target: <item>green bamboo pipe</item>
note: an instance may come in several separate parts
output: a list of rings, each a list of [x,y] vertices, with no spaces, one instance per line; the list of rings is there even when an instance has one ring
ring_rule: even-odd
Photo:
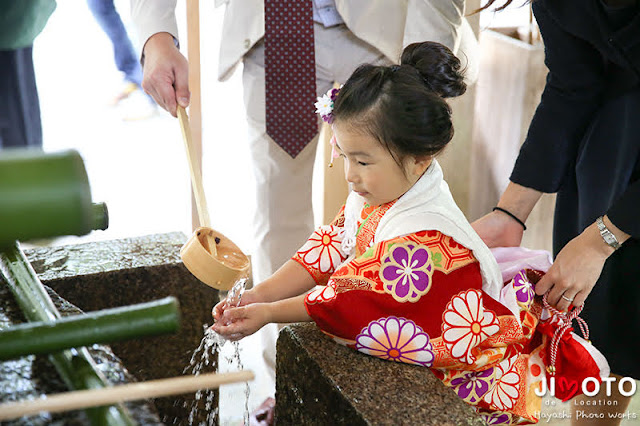
[[[8,149],[0,151],[0,248],[11,246],[15,240],[24,241],[70,235],[84,235],[95,229],[106,229],[108,225],[108,216],[105,204],[93,204],[87,175],[82,158],[78,152],[73,150],[54,153],[48,153],[35,149]]]
[[[5,330],[0,330],[0,360],[10,359],[30,354],[43,354],[55,352],[65,349],[89,345],[97,343],[111,343],[144,336],[151,336],[170,333],[177,331],[179,327],[179,310],[177,300],[171,296],[157,301],[122,307],[92,312],[80,315],[64,317],[55,321],[33,322],[18,325]]]
[[[21,249],[18,242],[14,242],[12,246],[6,248],[0,252],[0,274],[13,293],[25,316],[30,321],[55,321],[61,317],[59,313]],[[110,384],[99,370],[87,349],[83,347],[76,349],[69,349],[56,353],[50,354],[49,358],[68,387],[73,390],[95,389],[105,387]],[[122,403],[110,406],[96,407],[85,410],[92,424],[98,426],[132,426],[136,424]]]

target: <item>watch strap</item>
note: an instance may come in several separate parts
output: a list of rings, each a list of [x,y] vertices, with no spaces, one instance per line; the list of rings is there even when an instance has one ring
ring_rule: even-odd
[[[606,244],[607,244],[616,250],[620,248],[620,244],[614,234],[608,229],[603,220],[603,216],[599,216],[596,221],[597,226],[602,237]]]

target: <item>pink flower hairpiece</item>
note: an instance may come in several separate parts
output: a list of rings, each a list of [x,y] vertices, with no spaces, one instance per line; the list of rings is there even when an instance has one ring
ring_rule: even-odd
[[[333,135],[330,140],[331,150],[331,157],[329,165],[330,168],[333,167],[333,160],[339,157],[341,155],[337,152],[336,147],[337,141],[335,135]]]
[[[324,121],[330,124],[333,122],[333,113],[334,101],[338,94],[342,86],[339,88],[333,88],[329,90],[326,94],[322,96],[317,98],[317,102],[314,104],[316,108],[316,113],[320,115],[323,120]]]

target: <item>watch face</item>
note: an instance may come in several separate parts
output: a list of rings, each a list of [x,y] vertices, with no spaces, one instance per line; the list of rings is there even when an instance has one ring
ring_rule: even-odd
[[[617,250],[620,246],[616,238],[606,226],[603,221],[602,217],[599,217],[596,222],[601,235],[605,242],[607,244]]]

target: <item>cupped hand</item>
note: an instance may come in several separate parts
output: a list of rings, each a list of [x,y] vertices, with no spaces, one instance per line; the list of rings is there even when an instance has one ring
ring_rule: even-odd
[[[244,291],[244,292],[241,297],[240,302],[237,306],[243,306],[255,303],[258,303],[265,302],[259,295],[256,291],[256,287],[252,288],[252,289]]]
[[[609,254],[603,246],[600,235],[595,236],[588,227],[584,232],[569,242],[558,254],[552,266],[536,285],[535,290],[538,295],[547,293],[547,300],[550,305],[561,311],[567,311],[572,305],[578,307],[583,305],[597,281],[602,271],[605,262]]]
[[[214,319],[215,322],[219,321],[222,317],[226,308],[227,308],[228,305],[227,300],[226,298],[219,302],[213,307],[212,311],[212,315]]]
[[[228,297],[216,304],[212,310],[212,315],[215,321],[220,321],[226,309],[236,307],[231,305]],[[244,306],[249,304],[261,302],[263,300],[260,300],[254,289],[244,291],[240,299],[240,303],[236,306]]]
[[[214,331],[228,340],[235,341],[252,334],[257,331],[269,322],[269,313],[268,304],[262,303],[253,303],[248,305],[235,308],[226,308],[221,318],[212,327]]]
[[[162,32],[154,34],[146,43],[144,47],[144,60],[142,88],[163,108],[176,117],[177,103],[186,108],[189,104],[190,96],[188,81],[188,64],[186,59],[180,52],[175,45],[171,34]]]
[[[493,211],[471,223],[472,227],[488,247],[515,247],[520,245],[523,237],[523,227],[509,216],[499,211]]]

